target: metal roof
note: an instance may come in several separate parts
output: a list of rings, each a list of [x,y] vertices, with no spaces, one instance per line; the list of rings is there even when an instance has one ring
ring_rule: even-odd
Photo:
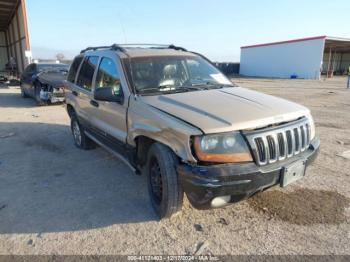
[[[346,53],[350,52],[350,39],[348,38],[330,37],[326,37],[325,45],[325,49],[327,50],[331,49],[336,52],[345,53]]]
[[[0,0],[0,31],[4,31],[8,29],[7,28],[13,17],[16,11],[19,4],[20,0]]]
[[[281,44],[285,44],[299,42],[315,40],[320,39],[325,39],[328,37],[326,36],[317,36],[315,37],[311,37],[295,39],[283,41],[274,42],[259,44],[244,46],[240,47],[243,49],[248,48],[260,47],[265,46],[277,45]]]
[[[329,36],[318,36],[314,37],[310,37],[290,40],[275,42],[259,44],[244,46],[241,47],[242,49],[259,47],[284,44],[299,42],[309,41],[321,39],[324,39],[325,41],[326,48],[334,48],[342,50],[349,50],[350,48],[350,38],[333,37]]]

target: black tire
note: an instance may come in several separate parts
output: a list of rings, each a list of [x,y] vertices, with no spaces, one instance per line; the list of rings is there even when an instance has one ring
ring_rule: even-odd
[[[47,104],[48,103],[40,98],[41,84],[40,82],[36,81],[34,84],[34,98],[36,101],[38,106],[46,106]]]
[[[71,129],[74,141],[74,143],[78,148],[86,150],[93,149],[94,147],[94,142],[89,138],[85,134],[83,126],[79,123],[78,119],[75,113],[74,112],[71,116]]]
[[[178,160],[175,154],[167,147],[159,143],[154,143],[149,150],[147,161],[147,174],[148,188],[153,208],[154,208],[160,219],[167,218],[180,211],[182,207],[184,194],[181,186],[179,182],[176,167],[178,164]],[[158,176],[160,181],[156,181]]]
[[[22,86],[20,84],[21,97],[24,98],[28,98],[28,96],[25,92]]]
[[[34,87],[33,85],[34,91],[34,96],[35,100],[39,103],[41,102],[40,95],[40,91],[41,87],[40,83],[36,81],[35,83],[34,81]]]

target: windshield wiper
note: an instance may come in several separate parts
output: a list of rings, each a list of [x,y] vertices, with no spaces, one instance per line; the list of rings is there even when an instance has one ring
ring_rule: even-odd
[[[198,87],[196,88],[202,87],[199,89],[203,90],[218,89],[219,89],[227,87],[236,87],[232,84],[233,85],[229,84],[223,84],[210,82],[206,82],[204,83],[198,83],[191,85],[194,87]]]
[[[201,90],[203,89],[193,86],[172,86],[164,85],[154,88],[147,88],[136,91],[138,92],[138,94],[157,93],[165,94],[168,93],[177,93],[181,92],[196,91]]]

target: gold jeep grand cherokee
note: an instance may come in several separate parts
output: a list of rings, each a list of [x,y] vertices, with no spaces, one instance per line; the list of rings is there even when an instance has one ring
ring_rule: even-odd
[[[148,185],[151,201],[160,218],[169,217],[181,209],[184,193],[195,208],[205,209],[222,207],[249,197],[260,191],[276,185],[286,186],[304,176],[306,167],[311,163],[319,149],[319,139],[315,137],[314,124],[309,109],[289,101],[235,86],[204,56],[175,46],[113,45],[112,46],[87,48],[76,57],[68,73],[66,96],[67,111],[71,119],[71,128],[76,146],[83,149],[89,149],[94,142],[115,154],[137,173],[144,173],[148,178]]]

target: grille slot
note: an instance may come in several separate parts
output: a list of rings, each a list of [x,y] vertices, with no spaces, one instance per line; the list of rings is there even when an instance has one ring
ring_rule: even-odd
[[[259,162],[263,163],[266,162],[266,157],[265,146],[262,138],[256,138],[255,141],[255,143],[257,147],[259,159]]]
[[[268,144],[270,159],[275,160],[276,160],[277,156],[276,147],[276,143],[273,137],[271,136],[267,136],[267,140]]]
[[[264,129],[257,131],[247,132],[243,132],[252,147],[255,159],[258,165],[265,165],[289,158],[304,152],[309,147],[310,143],[311,130],[308,122],[306,118],[275,128]]]
[[[302,150],[305,149],[306,143],[306,135],[304,126],[302,126],[300,127],[301,131],[301,142],[302,144],[301,143]]]
[[[293,151],[292,133],[291,130],[287,130],[286,132],[287,142],[287,147],[288,149],[287,148],[288,155],[291,155]]]
[[[284,158],[286,154],[286,152],[285,139],[283,133],[278,133],[277,138],[278,136],[278,141],[279,149],[280,159],[281,157]]]

